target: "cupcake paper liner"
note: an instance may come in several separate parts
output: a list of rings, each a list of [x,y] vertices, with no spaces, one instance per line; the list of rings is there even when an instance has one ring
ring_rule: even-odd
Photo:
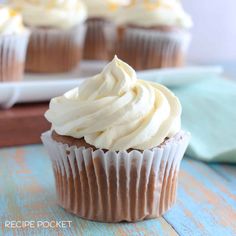
[[[108,59],[108,55],[107,44],[104,29],[107,24],[109,24],[109,22],[104,19],[100,18],[92,18],[87,20],[87,30],[85,43],[84,47],[84,51],[83,58],[87,60],[106,60]]]
[[[26,71],[31,72],[54,73],[67,72],[75,68],[79,63],[82,57],[83,47],[86,28],[85,24],[82,24],[67,30],[58,29],[50,28],[32,28],[32,33],[30,38],[29,45],[27,53],[26,66]]]
[[[183,65],[185,60],[185,56],[190,42],[191,37],[189,33],[184,31],[162,31],[155,29],[147,29],[131,27],[122,28],[118,28],[113,31],[106,26],[106,37],[110,38],[111,43],[109,47],[110,49],[110,58],[117,54],[117,56],[125,61],[133,67],[138,70],[150,69],[155,68],[174,67],[178,67]]]
[[[24,70],[25,62],[26,51],[29,39],[30,32],[28,31],[23,32],[25,33],[20,34],[4,35],[0,36],[0,82],[14,81],[18,81],[22,79]]]
[[[189,142],[190,134],[183,131],[179,132],[175,137],[168,140],[158,147],[151,150],[146,150],[143,152],[134,150],[130,152],[122,151],[118,152],[110,151],[105,152],[100,149],[94,151],[90,148],[70,146],[54,141],[51,136],[51,130],[42,135],[42,140],[51,158],[54,174],[59,205],[68,211],[86,219],[105,222],[116,222],[125,221],[132,222],[150,218],[159,217],[169,209],[175,202],[178,177],[180,163]]]

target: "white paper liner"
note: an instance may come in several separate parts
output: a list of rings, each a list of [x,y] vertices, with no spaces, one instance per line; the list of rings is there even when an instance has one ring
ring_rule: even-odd
[[[108,58],[108,51],[106,39],[104,29],[109,23],[107,20],[100,18],[91,18],[86,21],[87,27],[87,33],[86,33],[84,49],[83,58],[87,60],[107,60]]]
[[[85,24],[81,24],[77,26],[66,30],[53,28],[31,28],[32,33],[30,38],[26,61],[26,71],[29,72],[57,73],[62,72],[67,72],[75,68],[79,63],[82,57],[83,48],[86,29],[87,28]]]
[[[152,29],[147,29],[131,27],[124,28],[121,35],[119,29],[108,25],[105,29],[107,40],[111,43],[108,45],[111,59],[115,54],[133,67],[138,70],[157,68],[172,67],[178,67],[183,65],[185,60],[185,56],[190,42],[191,37],[190,33],[184,31],[180,31],[166,32],[158,30]]]
[[[24,70],[25,59],[26,51],[29,39],[30,32],[28,31],[23,32],[25,33],[18,34],[4,35],[0,36],[0,82],[3,81],[17,81],[22,79]]]
[[[99,149],[95,151],[89,148],[70,146],[54,141],[51,136],[51,130],[42,135],[42,140],[48,152],[51,159],[54,172],[59,205],[69,211],[83,218],[93,220],[105,222],[115,222],[126,221],[131,222],[145,219],[158,217],[165,213],[175,202],[179,168],[181,160],[188,145],[190,137],[189,133],[182,131],[178,133],[175,137],[170,139],[160,146],[151,150],[145,150],[143,153],[135,150],[128,152],[124,151],[118,152],[111,151],[105,152]]]

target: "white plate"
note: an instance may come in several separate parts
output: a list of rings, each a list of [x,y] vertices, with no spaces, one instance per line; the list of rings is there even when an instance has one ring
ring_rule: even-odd
[[[81,62],[81,68],[69,73],[59,74],[26,74],[24,80],[20,82],[0,83],[0,107],[5,108],[9,108],[18,103],[39,102],[44,101],[48,101],[52,98],[60,95],[77,86],[82,82],[84,78],[94,75],[100,72],[106,63],[107,62],[100,62],[96,61],[92,62],[88,61]],[[211,67],[189,67],[178,69],[171,69],[151,70],[141,71],[137,72],[138,78],[161,83],[168,87],[179,86],[212,77],[219,76],[222,72],[222,68],[218,66]]]

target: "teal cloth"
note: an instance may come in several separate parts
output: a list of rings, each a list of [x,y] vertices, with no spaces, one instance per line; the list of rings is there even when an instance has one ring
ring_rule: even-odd
[[[218,78],[214,78],[184,86],[176,87],[172,90],[179,98],[181,102],[183,110],[182,117],[182,128],[191,132],[192,137],[190,145],[187,151],[187,155],[194,158],[206,161],[216,161],[236,163],[236,83],[225,79]]]

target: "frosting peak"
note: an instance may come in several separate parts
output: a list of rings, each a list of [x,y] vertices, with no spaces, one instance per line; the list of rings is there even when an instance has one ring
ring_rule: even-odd
[[[79,87],[80,93],[80,99],[85,100],[98,99],[102,97],[113,96],[120,96],[126,92],[132,89],[135,84],[136,80],[137,80],[135,71],[127,64],[120,60],[115,56],[113,60],[105,67],[101,73],[86,81]]]
[[[17,9],[22,12],[24,23],[29,26],[38,27],[48,27],[65,28],[69,28],[74,26],[80,23],[85,21],[87,14],[86,9],[84,5],[81,0],[9,0],[10,4]]]
[[[71,136],[75,138],[84,138],[86,142],[98,148],[102,148],[115,151],[127,150],[131,148],[142,150],[149,149],[157,146],[163,142],[167,137],[171,137],[177,133],[180,129],[180,124],[181,106],[176,96],[162,85],[137,79],[135,71],[127,64],[115,57],[104,69],[101,73],[87,80],[78,88],[73,89],[62,96],[51,100],[49,109],[44,116],[52,123],[52,127],[58,134],[63,135]]]
[[[25,30],[23,23],[22,17],[19,13],[12,9],[4,5],[0,5],[0,34],[4,35],[9,34],[20,33]]]

